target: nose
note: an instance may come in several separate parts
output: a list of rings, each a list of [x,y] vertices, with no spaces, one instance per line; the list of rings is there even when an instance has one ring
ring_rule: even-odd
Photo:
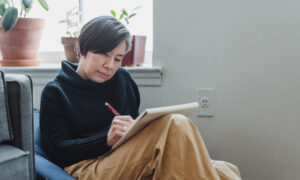
[[[114,65],[114,61],[112,57],[108,57],[105,62],[104,67],[109,69],[113,69]]]

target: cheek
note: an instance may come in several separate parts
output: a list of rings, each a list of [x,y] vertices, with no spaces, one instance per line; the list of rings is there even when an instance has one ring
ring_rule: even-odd
[[[94,63],[87,63],[85,69],[86,74],[90,75],[94,74],[97,70],[98,69],[98,65]]]
[[[117,65],[113,70],[113,74],[115,74],[117,72],[121,65]]]

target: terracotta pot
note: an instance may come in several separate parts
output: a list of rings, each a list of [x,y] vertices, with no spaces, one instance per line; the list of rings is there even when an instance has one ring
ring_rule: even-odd
[[[78,38],[76,37],[62,37],[61,40],[61,42],[64,46],[65,55],[67,60],[71,62],[79,62],[79,58],[78,60],[77,54],[75,50],[75,45],[76,43]]]
[[[122,61],[122,65],[125,66],[127,66],[140,65],[144,63],[145,52],[146,40],[146,36],[134,35],[132,41],[132,48],[125,56]]]
[[[9,31],[5,32],[2,26],[1,24],[0,28],[0,47],[3,59],[1,63],[2,66],[35,66],[39,65],[39,61],[37,60],[38,50],[40,43],[41,36],[45,23],[45,19],[33,18],[19,18],[17,24]],[[2,18],[0,18],[0,25],[2,22]]]

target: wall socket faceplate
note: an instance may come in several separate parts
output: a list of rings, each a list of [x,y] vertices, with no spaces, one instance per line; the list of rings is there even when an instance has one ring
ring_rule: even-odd
[[[215,101],[214,96],[214,89],[212,88],[197,88],[197,100],[199,103],[199,108],[197,112],[197,116],[210,116],[208,117],[214,116]]]

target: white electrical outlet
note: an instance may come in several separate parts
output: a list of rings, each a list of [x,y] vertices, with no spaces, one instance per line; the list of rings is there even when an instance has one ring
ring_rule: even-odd
[[[215,106],[214,99],[214,89],[212,88],[198,88],[197,91],[197,96],[199,104],[200,104],[199,109],[197,113],[198,116],[214,116],[214,104]]]
[[[208,108],[209,106],[209,98],[206,96],[202,96],[204,97],[200,97],[200,104],[202,107],[203,108]]]

